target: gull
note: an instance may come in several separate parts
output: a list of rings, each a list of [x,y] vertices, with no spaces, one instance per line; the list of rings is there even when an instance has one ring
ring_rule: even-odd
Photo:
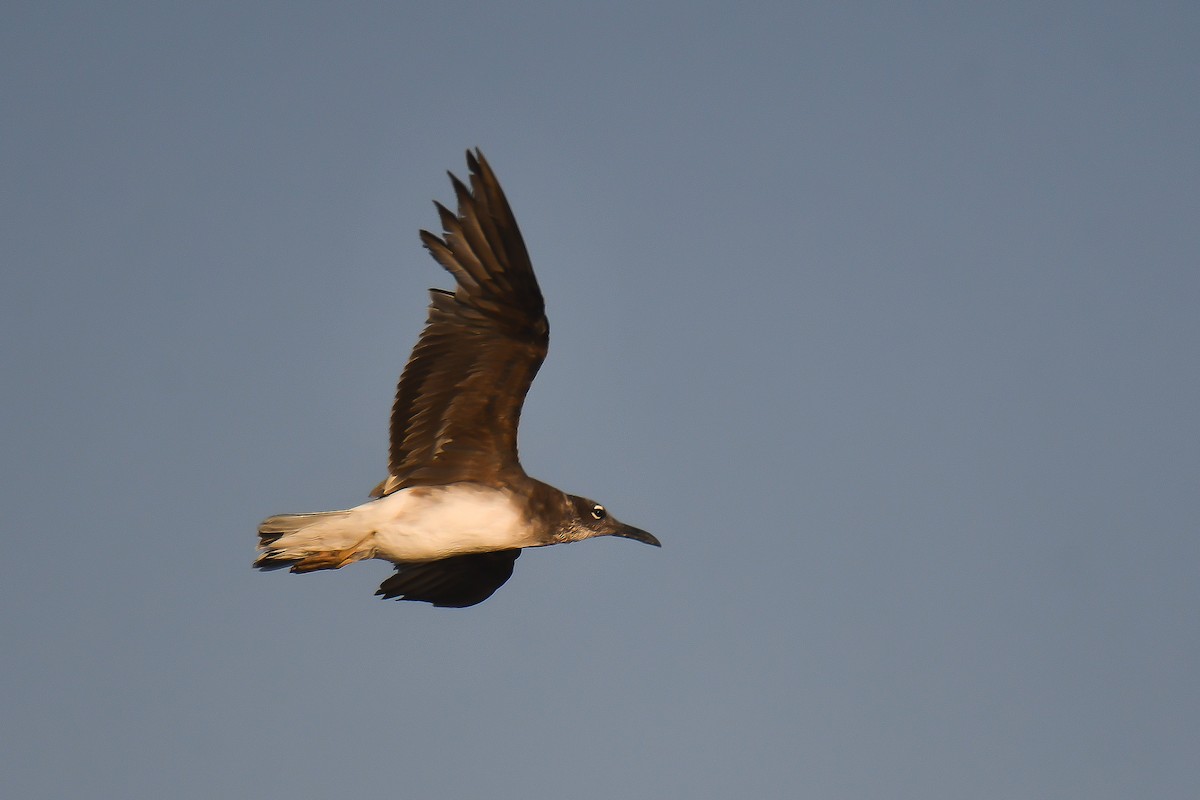
[[[425,327],[401,375],[391,415],[388,476],[369,494],[374,499],[350,509],[273,516],[260,523],[256,568],[301,573],[339,568],[364,559],[380,559],[393,563],[396,571],[375,592],[382,598],[426,602],[438,607],[469,607],[484,601],[509,579],[522,548],[568,543],[601,536],[622,537],[661,547],[652,534],[617,520],[597,501],[565,492],[526,475],[518,459],[518,424],[525,396],[547,353],[549,330],[542,297],[523,238],[503,191],[481,151],[467,152],[469,187],[450,173],[457,202],[457,214],[435,202],[443,230],[441,237],[421,229],[419,238],[435,260],[455,278],[454,291],[433,289]]]

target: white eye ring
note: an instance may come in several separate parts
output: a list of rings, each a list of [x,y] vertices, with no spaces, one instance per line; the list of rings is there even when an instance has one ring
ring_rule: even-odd
[[[591,516],[596,520],[603,520],[606,516],[606,510],[601,504],[596,504],[592,507]]]

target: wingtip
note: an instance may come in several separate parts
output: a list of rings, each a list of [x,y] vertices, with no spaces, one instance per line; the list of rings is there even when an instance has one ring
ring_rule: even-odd
[[[457,215],[440,202],[435,200],[434,204],[439,216],[439,221],[441,222],[444,233],[454,233],[460,226]],[[450,174],[452,181],[456,180],[454,176]]]
[[[462,180],[452,173],[448,173],[454,192],[455,192],[460,215],[465,213],[471,209],[474,204],[475,199],[470,190]]]

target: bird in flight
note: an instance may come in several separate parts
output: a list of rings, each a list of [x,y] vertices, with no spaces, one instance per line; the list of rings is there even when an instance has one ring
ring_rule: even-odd
[[[618,521],[599,502],[562,491],[526,475],[518,460],[517,431],[524,398],[547,353],[549,329],[543,299],[521,234],[502,189],[481,151],[467,152],[470,187],[451,174],[458,214],[435,202],[444,232],[440,237],[422,229],[420,238],[435,260],[455,278],[455,291],[433,290],[426,324],[400,378],[391,416],[389,474],[372,492],[370,501],[350,509],[269,517],[259,527],[257,569],[289,568],[294,574],[337,568],[372,557],[394,563],[396,570],[375,593],[385,598],[427,602],[440,607],[468,607],[484,601],[509,579],[522,548],[567,543],[600,536],[619,536],[661,547],[653,535]]]

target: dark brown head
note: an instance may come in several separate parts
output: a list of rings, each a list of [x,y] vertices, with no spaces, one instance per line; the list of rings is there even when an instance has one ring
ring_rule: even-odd
[[[563,516],[552,532],[554,543],[564,543],[602,536],[614,536],[631,539],[655,546],[662,547],[658,539],[644,530],[622,523],[608,513],[604,506],[588,498],[564,494],[564,503]]]

